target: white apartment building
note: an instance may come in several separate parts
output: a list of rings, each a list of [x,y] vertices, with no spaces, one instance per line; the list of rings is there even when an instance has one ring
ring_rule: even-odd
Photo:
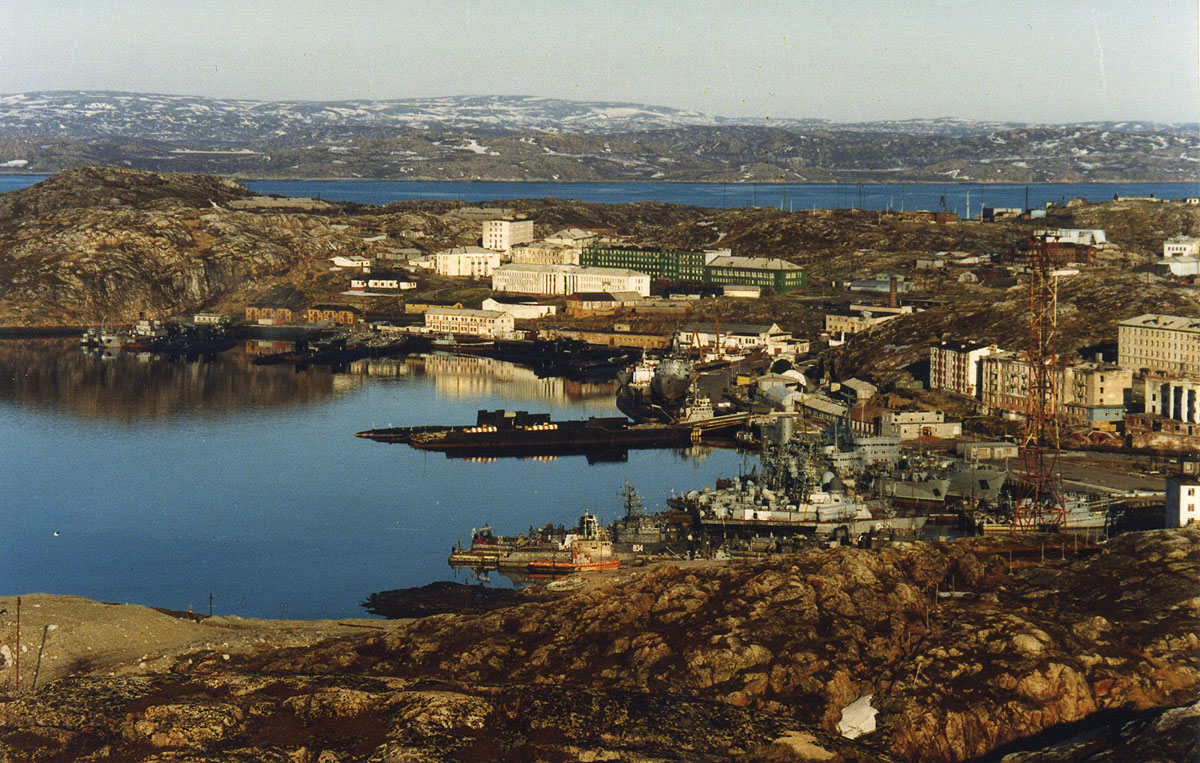
[[[491,277],[494,271],[501,263],[501,255],[497,252],[489,249],[471,246],[453,248],[445,251],[436,253],[434,257],[435,272],[439,275],[451,277],[465,277],[475,279]]]
[[[998,347],[954,341],[944,341],[930,348],[930,388],[943,390],[970,397],[977,397],[979,393],[981,368],[979,360],[1000,351]]]
[[[497,311],[454,308],[431,308],[425,314],[425,327],[432,331],[472,335],[492,338],[512,332],[514,328],[514,319],[511,314]]]
[[[1034,231],[1034,238],[1042,238],[1051,243],[1066,243],[1087,246],[1100,246],[1107,243],[1105,231],[1100,229],[1063,229],[1039,229]]]
[[[649,275],[625,269],[592,267],[583,268],[569,265],[509,264],[497,267],[493,275],[492,291],[548,295],[567,295],[579,292],[635,292],[643,296],[649,296],[650,280]]]
[[[1148,369],[1152,372],[1185,376],[1200,376],[1200,319],[1158,314],[1145,314],[1122,321],[1118,325],[1118,362],[1122,367],[1133,370]]]
[[[1169,477],[1166,481],[1166,524],[1167,528],[1180,527],[1200,520],[1200,482],[1195,478],[1189,478]]]
[[[1166,240],[1163,245],[1163,258],[1180,257],[1200,257],[1200,238],[1180,235]]]
[[[484,248],[505,253],[509,252],[514,245],[534,241],[534,224],[532,220],[515,220],[499,219],[485,221],[482,225],[482,243]]]
[[[510,254],[512,263],[523,264],[579,265],[581,248],[559,243],[550,243],[546,241],[513,245]]]

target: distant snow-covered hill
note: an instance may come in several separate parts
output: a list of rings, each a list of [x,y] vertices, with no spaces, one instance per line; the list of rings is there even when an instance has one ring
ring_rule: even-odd
[[[376,101],[268,102],[167,95],[80,91],[0,95],[0,171],[48,173],[78,165],[113,164],[163,172],[199,172],[250,177],[542,180],[663,180],[837,182],[908,181],[969,182],[1052,182],[1191,181],[1197,177],[1200,143],[1195,125],[1112,122],[1060,125],[1031,125],[950,118],[848,123],[808,120],[728,118],[666,107],[614,102],[580,102],[528,96],[469,96]]]

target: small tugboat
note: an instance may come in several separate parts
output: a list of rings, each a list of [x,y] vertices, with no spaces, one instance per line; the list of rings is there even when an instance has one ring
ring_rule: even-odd
[[[478,570],[496,569],[526,572],[536,575],[560,575],[578,572],[618,569],[620,562],[613,552],[612,542],[595,515],[586,512],[580,519],[578,528],[568,531],[548,526],[537,532],[514,537],[496,536],[488,526],[472,533],[472,542],[469,548],[453,548],[447,562],[453,567],[467,567]]]
[[[528,569],[532,575],[565,575],[577,572],[589,572],[619,569],[620,560],[613,555],[612,543],[607,532],[599,523],[595,515],[586,512],[580,519],[580,532],[577,536],[571,537],[563,554],[555,553],[544,559],[537,559],[529,562]]]

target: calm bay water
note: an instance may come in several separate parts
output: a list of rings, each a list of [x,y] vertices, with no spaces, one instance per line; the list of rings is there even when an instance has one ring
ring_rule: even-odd
[[[621,512],[616,492],[626,479],[640,490],[649,508],[661,508],[669,494],[703,486],[750,466],[744,457],[726,450],[683,456],[671,451],[632,451],[627,462],[589,465],[583,457],[472,463],[354,438],[353,432],[373,426],[470,422],[480,407],[549,411],[560,417],[616,414],[612,389],[545,380],[510,364],[442,356],[377,362],[343,373],[255,367],[237,350],[209,364],[123,356],[109,361],[84,355],[71,342],[0,342],[0,509],[7,543],[0,566],[0,593],[51,592],[204,611],[211,592],[217,613],[300,618],[360,616],[359,601],[374,591],[454,578],[444,559],[452,545],[486,522],[507,533],[550,522],[572,525],[585,507],[611,519]],[[1026,186],[896,185],[732,185],[685,183],[494,183],[359,181],[252,181],[254,191],[376,204],[415,199],[452,199],[475,202],[547,196],[610,203],[652,200],[711,207],[937,209],[942,201],[961,214],[980,205],[1017,207],[1025,204]],[[1196,184],[1028,185],[1030,205],[1079,197],[1100,201],[1119,195],[1195,196]],[[0,193],[26,187],[45,177],[0,175]]]
[[[371,180],[330,181],[284,180],[246,181],[247,187],[256,192],[378,205],[399,201],[428,199],[476,202],[550,197],[602,203],[657,201],[716,208],[758,206],[800,210],[815,208],[912,209],[940,209],[943,196],[948,209],[966,215],[968,201],[973,215],[978,216],[981,206],[1024,207],[1027,193],[1030,206],[1039,207],[1050,201],[1062,203],[1079,196],[1093,201],[1111,200],[1114,195],[1180,198],[1199,195],[1198,183],[1043,184],[1029,185],[929,184],[735,184],[655,182],[633,183],[490,182],[379,181]],[[44,176],[0,176],[0,192],[20,189],[44,179]]]
[[[740,471],[746,457],[721,449],[686,455],[671,451],[630,451],[627,462],[590,465],[586,459],[463,461],[352,437],[355,431],[375,426],[470,422],[480,407],[550,411],[560,418],[616,414],[612,385],[579,385],[559,379],[539,379],[527,369],[495,361],[439,355],[357,364],[347,373],[254,366],[236,349],[207,364],[125,356],[107,360],[85,355],[68,342],[0,342],[0,508],[7,547],[0,568],[0,592],[51,592],[204,611],[211,591],[218,614],[307,618],[363,615],[357,603],[374,591],[465,577],[445,564],[451,546],[485,523],[512,534],[549,521],[571,526],[586,507],[609,520],[623,512],[616,492],[627,479],[640,490],[650,508],[662,508],[669,494],[695,488]]]

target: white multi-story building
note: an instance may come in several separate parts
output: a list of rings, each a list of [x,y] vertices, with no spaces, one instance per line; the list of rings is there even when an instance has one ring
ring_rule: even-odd
[[[930,388],[943,390],[970,397],[977,397],[979,393],[980,379],[980,359],[1000,351],[998,347],[954,341],[944,341],[930,348]]]
[[[1118,364],[1131,370],[1148,369],[1153,372],[1183,376],[1200,376],[1200,319],[1157,314],[1146,314],[1118,322]]]
[[[643,297],[650,296],[650,275],[620,268],[582,267],[565,272],[564,294],[580,292],[635,292]]]
[[[1037,238],[1041,238],[1051,243],[1062,243],[1096,247],[1107,243],[1105,231],[1100,229],[1063,229],[1041,229],[1035,230],[1033,236]]]
[[[1169,477],[1166,481],[1166,524],[1168,528],[1184,526],[1193,522],[1200,521],[1200,482],[1195,478],[1187,478]]]
[[[579,265],[580,261],[581,248],[559,243],[550,243],[546,241],[514,245],[510,252],[512,263],[526,264]]]
[[[1180,235],[1166,240],[1163,245],[1163,258],[1180,257],[1200,257],[1200,238]]]
[[[496,291],[548,295],[566,295],[578,292],[635,292],[643,296],[649,296],[650,279],[649,275],[625,269],[592,267],[583,268],[569,265],[508,264],[498,267],[493,274],[492,289]]]
[[[512,332],[514,328],[514,319],[511,314],[497,311],[454,308],[431,308],[425,314],[425,327],[432,331],[472,335],[492,338]]]
[[[489,249],[471,246],[453,248],[445,251],[436,253],[434,257],[436,274],[444,276],[478,279],[491,277],[496,268],[501,265],[501,255],[497,252]]]
[[[484,221],[482,225],[482,245],[487,249],[507,253],[517,244],[533,241],[534,237],[534,224],[532,220],[516,220],[500,219]]]

